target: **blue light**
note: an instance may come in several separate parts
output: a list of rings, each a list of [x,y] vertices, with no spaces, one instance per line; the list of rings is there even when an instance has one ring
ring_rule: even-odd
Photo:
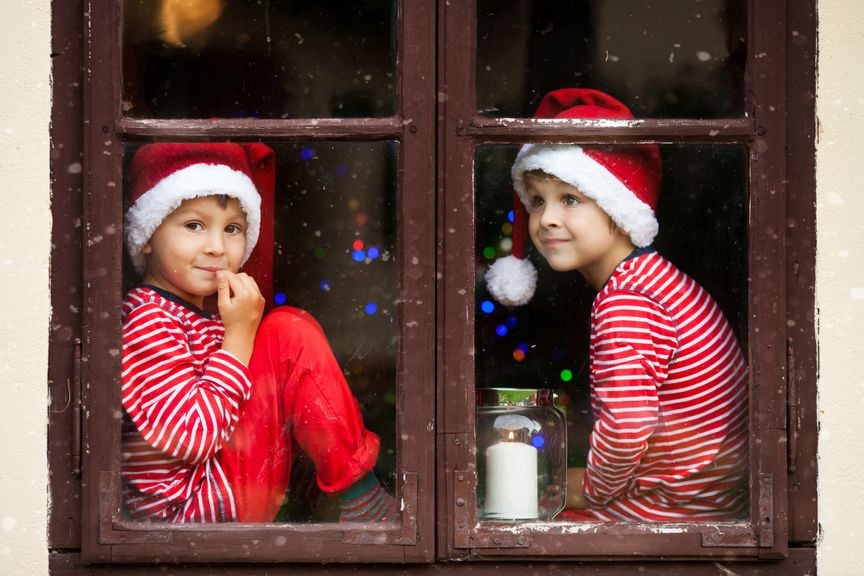
[[[510,210],[507,215],[507,220],[511,223],[515,222],[514,221],[514,211],[512,210]]]
[[[502,324],[501,324],[496,327],[496,332],[498,336],[505,336],[508,332],[508,330],[506,326]]]
[[[534,447],[538,449],[542,448],[545,444],[545,439],[539,434],[532,437],[531,442]]]
[[[380,256],[380,251],[378,247],[374,246],[373,246],[368,249],[367,255],[370,259],[374,260]]]
[[[274,295],[274,301],[276,305],[284,305],[287,300],[285,293],[279,292]]]
[[[325,279],[320,282],[319,286],[322,291],[328,292],[332,289],[328,280]]]
[[[349,168],[348,166],[344,164],[340,164],[335,167],[335,171],[336,175],[341,176],[345,176],[349,174]]]
[[[304,147],[301,151],[301,158],[304,160],[310,160],[315,157],[315,152],[313,149]]]
[[[481,304],[480,308],[483,312],[487,314],[491,314],[494,311],[495,307],[494,303],[488,300],[484,300]]]
[[[365,251],[363,250],[356,250],[352,252],[352,257],[356,262],[361,262],[365,261],[366,257],[367,256]]]
[[[367,315],[374,315],[378,310],[377,304],[373,302],[368,302],[365,307],[364,310]]]
[[[512,329],[516,327],[518,322],[516,317],[515,316],[511,316],[506,319],[506,324],[508,328]]]

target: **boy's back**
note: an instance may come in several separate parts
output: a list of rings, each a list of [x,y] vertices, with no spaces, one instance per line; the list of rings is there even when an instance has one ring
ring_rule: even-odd
[[[597,296],[592,309],[591,351],[592,403],[595,419],[585,490],[597,516],[606,519],[624,518],[661,521],[690,520],[731,520],[743,514],[746,504],[747,422],[747,367],[732,331],[715,302],[705,290],[653,250],[643,250],[621,264]]]

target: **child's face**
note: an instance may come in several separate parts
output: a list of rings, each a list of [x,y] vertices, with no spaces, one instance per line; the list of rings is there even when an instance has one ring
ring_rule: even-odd
[[[526,188],[530,200],[529,217],[529,233],[533,243],[554,270],[561,271],[578,270],[587,281],[599,290],[617,266],[634,248],[628,236],[623,233],[594,201],[581,193],[578,189],[558,179],[527,177]]]
[[[161,223],[142,250],[146,258],[146,269],[144,281],[168,291],[200,307],[205,297],[217,292],[216,272],[220,270],[238,271],[245,251],[247,219],[238,200],[230,197],[223,207],[215,196],[206,196],[185,201]]]

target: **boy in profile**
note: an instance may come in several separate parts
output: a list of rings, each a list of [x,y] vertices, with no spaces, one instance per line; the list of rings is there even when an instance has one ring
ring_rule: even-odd
[[[594,146],[529,144],[520,149],[511,171],[518,202],[515,210],[513,254],[495,262],[487,273],[487,288],[497,300],[508,305],[522,305],[532,297],[537,276],[517,239],[527,231],[534,245],[554,271],[576,270],[598,291],[592,306],[589,355],[592,411],[594,418],[586,467],[569,469],[567,506],[559,518],[573,520],[627,520],[657,522],[730,521],[743,517],[746,511],[748,391],[748,368],[730,326],[709,293],[650,247],[658,229],[655,212],[660,190],[660,153],[656,144]],[[546,95],[537,110],[536,117],[628,120],[634,118],[625,105],[605,93],[587,89],[559,89]]]

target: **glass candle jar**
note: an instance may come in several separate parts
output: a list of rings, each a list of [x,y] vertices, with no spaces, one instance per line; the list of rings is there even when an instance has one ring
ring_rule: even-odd
[[[476,390],[476,441],[478,480],[477,494],[479,518],[486,520],[549,520],[563,509],[566,498],[567,433],[564,416],[553,404],[553,391],[546,389],[517,389],[488,388]]]

